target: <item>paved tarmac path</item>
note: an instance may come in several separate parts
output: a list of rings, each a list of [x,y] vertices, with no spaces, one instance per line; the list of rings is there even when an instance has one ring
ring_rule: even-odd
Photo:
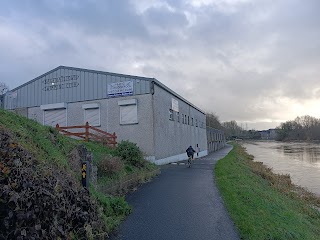
[[[114,234],[110,239],[119,240],[190,240],[223,240],[240,239],[236,229],[228,214],[214,181],[214,175],[213,168],[217,161],[225,156],[233,147],[228,146],[223,149],[196,160],[191,168],[181,164],[177,165],[172,164],[166,165],[161,167],[161,174],[151,182],[141,186],[138,190],[127,197],[127,201],[133,207],[133,211]]]

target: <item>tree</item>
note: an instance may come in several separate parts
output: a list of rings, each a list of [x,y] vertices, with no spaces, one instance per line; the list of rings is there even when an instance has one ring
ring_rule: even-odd
[[[306,115],[307,116],[298,117],[297,116],[295,120],[287,121],[281,124],[277,129],[278,136],[278,140],[320,140],[320,119],[318,119],[314,117]]]
[[[226,136],[228,137],[226,138],[231,138],[235,137],[238,138],[242,133],[242,128],[239,126],[238,125],[236,121],[234,120],[227,122],[223,122],[222,125],[224,127]]]
[[[206,126],[212,128],[219,129],[223,129],[223,128],[220,121],[219,122],[219,118],[215,113],[209,112],[210,113],[206,113]]]
[[[0,83],[0,95],[2,95],[6,93],[8,90],[9,92],[9,87],[4,83]]]

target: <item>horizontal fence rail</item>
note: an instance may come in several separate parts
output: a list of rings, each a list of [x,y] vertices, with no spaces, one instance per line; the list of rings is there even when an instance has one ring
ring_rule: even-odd
[[[70,126],[60,127],[58,123],[55,128],[61,133],[67,136],[77,137],[78,138],[87,142],[90,141],[94,141],[99,142],[112,147],[115,147],[117,143],[117,137],[115,133],[111,134],[92,126],[91,127],[87,121],[85,125],[74,126]],[[69,131],[73,129],[75,129],[79,131],[80,132],[77,132]]]

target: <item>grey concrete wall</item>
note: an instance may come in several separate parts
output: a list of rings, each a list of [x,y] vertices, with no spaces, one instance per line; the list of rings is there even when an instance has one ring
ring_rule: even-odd
[[[80,125],[84,125],[84,109],[82,109],[82,104],[96,103],[100,103],[100,119],[101,125],[99,129],[112,133],[115,132],[118,138],[117,141],[126,140],[137,143],[138,146],[145,152],[146,156],[154,156],[153,131],[153,123],[152,98],[151,94],[147,94],[143,95],[138,95],[125,97],[121,97],[73,103],[68,103],[67,108],[67,126]],[[137,99],[138,123],[136,124],[124,125],[120,125],[120,105],[119,107],[118,102],[126,99]],[[43,125],[43,111],[38,107],[28,108],[28,117],[37,121]]]
[[[156,160],[178,155],[185,154],[185,150],[191,145],[195,148],[197,143],[201,151],[207,151],[207,146],[206,129],[204,128],[206,119],[204,114],[155,84],[153,97],[154,113],[154,128],[155,156]],[[172,107],[172,97],[179,102],[179,108],[180,122],[177,121],[177,115],[174,111],[174,121],[169,120],[169,111]],[[189,116],[190,124],[183,124],[182,119],[182,114]],[[195,124],[196,118],[198,123],[198,128]],[[191,118],[193,118],[193,127],[191,124]]]
[[[41,124],[43,124],[43,111],[39,108],[41,107],[35,107],[31,108],[28,108],[28,112],[27,117],[30,119],[32,119],[36,121]]]
[[[19,115],[26,117],[28,116],[28,112],[27,108],[16,108],[18,109],[14,109],[14,112]]]

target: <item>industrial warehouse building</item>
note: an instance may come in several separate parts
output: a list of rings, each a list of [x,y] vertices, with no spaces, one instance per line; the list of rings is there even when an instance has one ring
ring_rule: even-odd
[[[191,145],[198,151],[197,157],[208,155],[208,146],[206,128],[206,118],[205,113],[154,78],[148,78],[62,66],[60,66],[10,91],[4,96],[4,109],[14,110],[25,116],[42,124],[54,127],[58,124],[64,126],[82,125],[86,122],[106,132],[116,133],[118,142],[122,140],[128,140],[136,143],[144,151],[147,159],[158,164],[163,164],[188,158],[184,150]]]

